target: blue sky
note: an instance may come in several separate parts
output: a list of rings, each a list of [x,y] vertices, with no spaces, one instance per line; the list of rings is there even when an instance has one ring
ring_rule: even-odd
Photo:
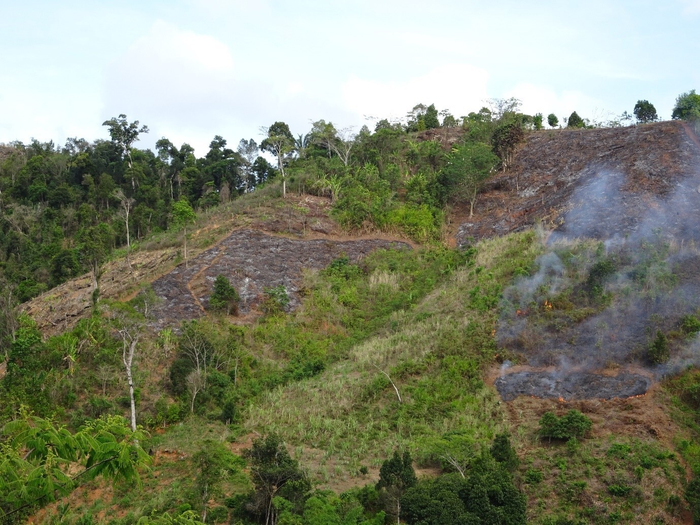
[[[639,98],[652,102],[662,118],[669,118],[676,96],[700,85],[700,0],[575,1],[361,0],[345,1],[287,0],[45,1],[24,0],[3,6],[0,22],[0,142],[40,140],[64,144],[66,137],[109,138],[101,122],[122,113],[149,126],[151,131],[137,146],[150,148],[163,135],[178,145],[188,141],[203,156],[215,134],[222,135],[234,147],[242,137],[260,140],[260,127],[283,119],[295,134],[308,132],[313,120],[326,119],[340,128],[374,126],[372,118],[401,118],[418,102],[450,110],[456,117],[481,108],[486,98],[518,97],[527,113],[557,114],[561,120],[575,110],[583,117],[602,122],[631,109]]]

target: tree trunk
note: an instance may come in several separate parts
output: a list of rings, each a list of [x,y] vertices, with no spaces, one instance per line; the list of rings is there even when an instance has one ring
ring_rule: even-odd
[[[123,362],[125,366],[127,381],[129,386],[130,404],[131,413],[130,415],[132,431],[136,431],[136,414],[134,390],[132,371],[132,365],[136,347],[138,340],[137,338],[131,338],[128,344],[128,353],[127,349],[126,339],[123,344]]]
[[[187,248],[187,236],[186,225],[184,228],[184,254],[186,266],[187,269],[188,267]]]

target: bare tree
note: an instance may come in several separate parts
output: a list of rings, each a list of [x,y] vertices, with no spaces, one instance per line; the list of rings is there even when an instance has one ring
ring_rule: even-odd
[[[127,245],[127,250],[126,259],[130,269],[131,269],[130,254],[130,238],[129,221],[130,213],[136,200],[126,196],[121,188],[117,188],[114,193],[114,196],[120,201],[125,222]]]
[[[198,369],[194,369],[186,378],[187,388],[190,394],[191,404],[191,414],[195,413],[194,412],[194,405],[197,394],[201,391],[206,387],[205,375],[203,371]]]
[[[337,133],[337,139],[331,143],[331,146],[335,152],[342,161],[346,167],[349,165],[351,151],[355,143],[356,134],[353,131],[352,127],[340,129]]]

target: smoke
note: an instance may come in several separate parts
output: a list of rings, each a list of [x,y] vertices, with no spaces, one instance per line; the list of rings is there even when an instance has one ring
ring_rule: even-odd
[[[571,375],[604,370],[623,370],[642,367],[656,378],[675,373],[690,364],[700,364],[700,338],[684,333],[681,324],[685,316],[697,316],[700,312],[700,240],[700,178],[695,174],[674,180],[665,180],[662,175],[650,174],[655,193],[640,189],[638,176],[622,174],[618,171],[601,169],[575,190],[561,226],[548,238],[547,252],[536,260],[536,273],[520,280],[504,291],[497,335],[498,345],[524,355],[531,366],[556,366],[556,371],[538,379],[544,389],[546,382],[564,381]],[[665,336],[669,358],[662,364],[653,364],[648,351],[660,332]],[[512,382],[524,381],[512,374]]]

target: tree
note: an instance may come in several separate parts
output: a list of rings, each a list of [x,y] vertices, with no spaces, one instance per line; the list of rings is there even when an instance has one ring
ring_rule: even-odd
[[[542,113],[536,113],[533,118],[533,123],[535,130],[541,130],[543,127],[543,117]]]
[[[202,442],[199,449],[192,458],[195,468],[196,475],[195,480],[195,489],[199,497],[201,508],[201,522],[206,522],[209,499],[220,493],[220,483],[239,469],[237,458],[220,442],[207,439]]]
[[[651,103],[646,100],[638,100],[634,107],[633,112],[636,118],[639,123],[644,123],[653,122],[659,119],[655,107]]]
[[[401,497],[405,491],[416,484],[417,480],[412,464],[412,459],[410,453],[406,450],[401,456],[396,449],[391,459],[385,460],[380,468],[380,475],[379,480],[376,485],[376,489],[382,492],[386,500],[387,506],[387,512],[396,516],[398,525],[401,521]]]
[[[76,239],[79,244],[79,251],[81,259],[85,265],[89,267],[91,271],[93,283],[93,303],[96,305],[99,297],[99,279],[101,276],[103,263],[109,254],[111,250],[113,242],[113,235],[108,225],[103,222],[96,226],[91,226],[81,229],[76,235]]]
[[[689,92],[678,95],[672,114],[672,119],[679,119],[693,121],[700,120],[700,94],[696,94],[694,89]]]
[[[108,126],[110,136],[113,142],[119,149],[122,154],[126,154],[129,171],[133,166],[133,161],[131,153],[132,144],[139,139],[140,134],[149,132],[148,127],[144,125],[139,128],[139,120],[129,123],[125,114],[120,114],[117,118],[113,118],[103,122],[102,126]],[[132,177],[132,189],[135,189],[135,181]]]
[[[288,501],[301,507],[311,486],[306,474],[299,469],[298,462],[290,457],[284,444],[278,436],[273,433],[265,437],[254,440],[252,448],[244,452],[245,457],[250,460],[250,474],[255,490],[247,506],[252,513],[262,516],[266,525],[274,525],[277,521],[277,510],[273,504],[273,498],[281,497]]]
[[[9,359],[9,350],[12,343],[16,338],[16,333],[19,327],[19,315],[16,307],[18,302],[16,287],[13,283],[7,281],[4,276],[0,273],[0,346],[4,349],[5,359]]]
[[[138,313],[134,309],[127,305],[117,304],[114,308],[113,313],[117,332],[122,343],[122,360],[129,390],[130,408],[130,420],[132,432],[136,432],[136,414],[135,391],[133,372],[134,360],[143,329],[142,322]]]
[[[519,99],[513,97],[509,98],[493,98],[486,101],[489,107],[492,118],[496,122],[500,123],[511,119],[511,117],[519,113],[522,103]]]
[[[262,150],[274,155],[277,161],[278,169],[282,179],[282,183],[283,197],[286,197],[286,179],[285,166],[294,150],[295,139],[286,123],[277,121],[268,128],[261,128],[266,136],[260,146]]]
[[[559,122],[559,121],[557,117],[554,113],[550,113],[547,118],[548,124],[549,126],[553,128],[558,126]]]
[[[224,275],[218,275],[214,281],[213,292],[209,300],[209,307],[211,310],[225,312],[228,316],[232,312],[237,312],[237,307],[240,297],[235,289]]]
[[[257,183],[253,167],[255,161],[258,157],[259,149],[258,145],[253,138],[248,140],[244,139],[240,140],[237,150],[243,160],[244,182],[244,193],[250,191]]]
[[[449,194],[467,198],[470,203],[470,217],[472,217],[477,196],[485,181],[495,168],[499,160],[488,145],[481,143],[467,143],[454,148],[448,156],[447,164],[441,173],[441,181]]]
[[[428,129],[434,129],[440,127],[438,116],[438,112],[434,104],[428,106],[425,112],[424,118],[425,128]]]
[[[127,245],[127,250],[126,259],[130,269],[131,267],[130,258],[130,234],[129,225],[130,213],[135,203],[135,199],[126,196],[121,188],[119,188],[114,192],[114,196],[119,200],[121,204],[125,222]]]
[[[493,151],[501,160],[501,165],[503,172],[512,164],[514,152],[518,144],[524,140],[524,133],[522,128],[518,122],[511,122],[507,124],[501,125],[494,130],[491,141]]]
[[[572,128],[581,128],[585,127],[585,124],[582,118],[578,115],[576,111],[573,111],[571,115],[569,116],[568,121],[567,127]]]
[[[187,269],[188,266],[187,245],[187,225],[195,221],[196,215],[188,201],[183,195],[178,201],[173,202],[172,206],[173,220],[174,224],[183,228],[184,250],[184,256]]]

